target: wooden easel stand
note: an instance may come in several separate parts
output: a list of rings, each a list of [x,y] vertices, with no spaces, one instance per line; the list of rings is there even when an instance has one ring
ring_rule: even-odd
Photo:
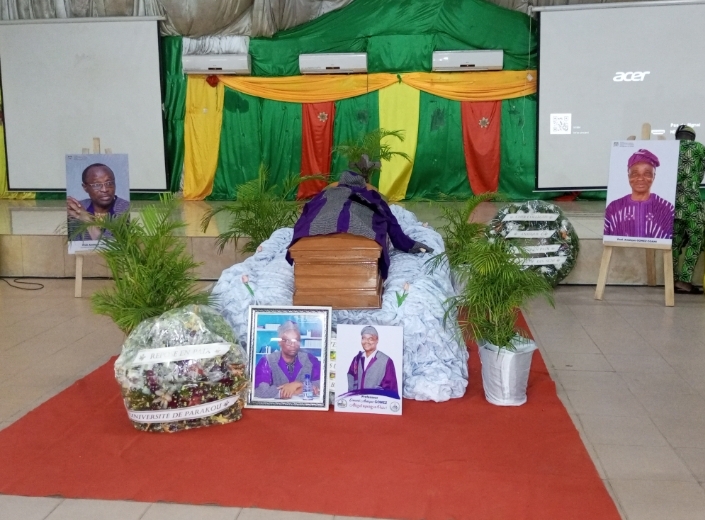
[[[97,254],[94,251],[75,252],[76,261],[75,282],[75,288],[74,295],[77,299],[82,297],[82,288],[83,272],[84,256]],[[100,138],[94,137],[92,151],[87,148],[82,149],[82,154],[100,154]],[[111,154],[112,150],[108,148],[105,149],[105,154]]]

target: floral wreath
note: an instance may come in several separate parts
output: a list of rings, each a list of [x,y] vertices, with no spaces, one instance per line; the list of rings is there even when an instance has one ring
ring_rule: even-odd
[[[528,255],[527,262],[536,262],[528,266],[542,273],[554,287],[568,275],[575,265],[579,251],[579,239],[571,223],[557,205],[546,201],[533,200],[521,203],[511,203],[501,208],[490,224],[490,235],[500,235],[507,238],[512,243],[525,249]],[[512,237],[517,232],[533,232],[534,236]],[[538,214],[558,215],[555,219],[542,219]],[[554,257],[556,262],[550,262]]]
[[[123,398],[128,411],[142,412],[146,411],[163,412],[202,405],[228,398],[234,398],[235,403],[210,416],[164,422],[132,422],[136,429],[146,431],[172,432],[216,424],[225,424],[241,418],[248,382],[244,350],[234,342],[232,332],[223,318],[210,308],[202,306],[190,306],[167,312],[158,318],[146,319],[129,335],[115,364],[115,374],[122,391]],[[145,364],[135,363],[136,359],[148,349],[179,346],[190,347],[213,343],[222,343],[231,345],[224,353],[203,359],[183,359]]]

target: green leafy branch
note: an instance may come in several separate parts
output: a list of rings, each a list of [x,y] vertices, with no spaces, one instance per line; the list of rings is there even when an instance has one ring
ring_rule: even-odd
[[[175,217],[177,206],[171,193],[161,196],[160,203],[147,206],[140,211],[137,218],[131,219],[130,213],[126,212],[113,218],[101,220],[100,225],[103,232],[99,241],[98,252],[105,261],[113,277],[114,287],[102,289],[92,295],[92,306],[95,313],[109,316],[127,335],[144,319],[158,316],[169,310],[191,304],[206,304],[210,302],[210,294],[196,290],[198,280],[193,271],[199,266],[186,251],[186,242],[175,232],[186,225]],[[75,232],[80,236],[94,222],[81,224]]]

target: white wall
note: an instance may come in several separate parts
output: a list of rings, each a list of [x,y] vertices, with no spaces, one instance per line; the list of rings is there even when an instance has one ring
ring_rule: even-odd
[[[652,124],[652,140],[662,131],[668,140],[675,138],[671,132],[680,124],[693,123],[700,142],[705,136],[705,93],[705,3],[685,5],[644,5],[624,7],[611,3],[608,8],[594,7],[570,10],[548,10],[540,12],[538,188],[566,189],[603,188],[607,185],[611,141],[634,135],[640,139],[642,123]],[[551,114],[571,114],[570,134],[552,134],[550,126]]]
[[[92,148],[92,137],[99,137],[103,148],[129,155],[130,185],[133,190],[166,190],[159,57],[158,26],[156,19],[112,19],[53,20],[44,22],[0,23],[0,69],[5,119],[9,185],[11,190],[65,190],[65,155],[80,153],[83,148]]]

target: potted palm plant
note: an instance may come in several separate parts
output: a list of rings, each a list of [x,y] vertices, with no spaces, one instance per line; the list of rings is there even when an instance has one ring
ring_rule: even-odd
[[[446,317],[458,315],[459,328],[464,337],[474,339],[477,343],[482,366],[483,385],[487,400],[494,405],[517,406],[525,403],[530,365],[536,345],[516,324],[521,308],[533,297],[543,296],[553,305],[552,286],[542,274],[526,268],[519,260],[527,254],[500,236],[490,236],[488,225],[470,221],[471,214],[480,203],[496,198],[493,194],[484,194],[470,198],[462,208],[443,208],[445,224],[441,229],[446,239],[446,251],[433,258],[432,263],[447,262],[455,279],[456,295],[446,301]]]
[[[177,205],[171,194],[161,195],[160,203],[147,205],[134,219],[128,211],[113,218],[107,218],[100,221],[102,233],[97,251],[105,261],[114,281],[114,286],[100,290],[92,295],[92,306],[95,313],[109,316],[124,333],[128,334],[143,321],[179,307],[195,304],[208,304],[210,300],[209,293],[198,290],[199,281],[194,271],[199,265],[186,250],[186,243],[176,232],[187,225],[176,217]],[[95,222],[84,223],[73,231],[77,237]]]
[[[470,243],[483,238],[486,234],[488,226],[481,222],[473,222],[472,215],[481,203],[500,199],[499,195],[495,193],[486,193],[473,196],[463,203],[454,203],[448,202],[440,207],[444,224],[438,228],[445,241],[445,251],[434,256],[430,261],[431,268],[435,268],[441,263],[448,263],[450,270],[453,286],[457,293],[462,293],[465,282],[466,272],[465,266],[470,261],[467,257],[467,247]]]
[[[313,180],[325,180],[324,176],[316,175],[301,177],[290,176],[280,184],[273,184],[269,178],[267,167],[262,165],[259,170],[258,177],[237,187],[236,200],[209,210],[202,219],[202,230],[206,230],[211,220],[219,213],[229,213],[231,218],[226,230],[217,237],[216,242],[220,253],[229,242],[233,241],[242,253],[254,253],[260,244],[266,240],[277,230],[281,228],[294,226],[300,214],[304,202],[292,200],[299,185],[303,182]],[[240,245],[241,239],[249,239]]]

